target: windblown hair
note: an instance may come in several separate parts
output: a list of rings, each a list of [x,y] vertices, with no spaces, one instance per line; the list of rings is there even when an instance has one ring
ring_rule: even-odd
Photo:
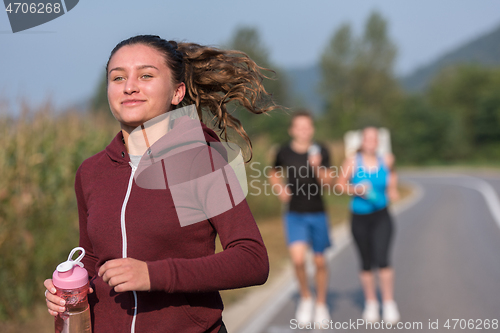
[[[240,121],[226,110],[229,102],[236,102],[254,114],[261,114],[279,108],[272,100],[271,94],[267,92],[262,83],[265,76],[261,71],[273,71],[259,66],[243,52],[232,50],[225,50],[193,43],[178,43],[174,41],[169,41],[153,35],[139,35],[120,42],[112,51],[106,67],[107,73],[110,59],[121,47],[128,45],[143,44],[157,50],[164,56],[167,65],[172,72],[173,83],[179,83],[184,82],[186,86],[186,94],[181,104],[182,106],[195,104],[200,120],[207,120],[204,113],[209,117],[208,121],[213,125],[221,138],[228,142],[228,130],[233,129],[245,141],[250,153],[249,162],[252,155],[252,146],[251,141]]]

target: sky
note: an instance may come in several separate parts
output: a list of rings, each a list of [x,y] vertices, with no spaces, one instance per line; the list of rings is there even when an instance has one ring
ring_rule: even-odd
[[[264,43],[269,50],[273,63],[282,68],[302,68],[316,63],[333,33],[344,23],[350,23],[357,34],[361,34],[366,19],[373,10],[377,10],[388,21],[389,35],[398,47],[398,54],[395,71],[398,76],[407,74],[467,41],[500,26],[500,1],[494,0],[414,0],[356,0],[352,1],[318,0],[303,1],[291,0],[212,1],[200,0],[171,1],[167,0],[113,1],[82,0],[71,11],[54,20],[22,32],[12,33],[6,11],[0,12],[0,108],[16,113],[22,100],[34,108],[49,100],[57,108],[62,108],[85,101],[95,93],[97,84],[105,71],[105,65],[112,48],[122,40],[138,34],[157,34],[164,38],[219,46],[228,41],[237,27],[248,26],[257,28]]]

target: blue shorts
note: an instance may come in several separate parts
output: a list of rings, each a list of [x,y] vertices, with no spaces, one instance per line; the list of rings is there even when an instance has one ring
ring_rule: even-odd
[[[328,219],[325,212],[321,212],[303,213],[290,211],[285,214],[284,219],[285,230],[288,246],[293,243],[299,241],[305,242],[311,245],[315,253],[323,253],[325,249],[331,246],[329,235]]]

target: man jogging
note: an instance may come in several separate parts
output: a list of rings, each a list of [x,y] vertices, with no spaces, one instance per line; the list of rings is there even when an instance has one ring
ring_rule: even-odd
[[[299,323],[306,323],[311,322],[314,313],[314,322],[322,322],[331,318],[326,302],[327,291],[328,273],[324,252],[330,245],[328,226],[328,221],[322,197],[323,185],[331,186],[332,180],[329,176],[330,159],[327,149],[313,141],[314,131],[313,116],[308,112],[304,110],[293,113],[288,131],[291,138],[290,142],[281,147],[277,154],[270,178],[273,189],[279,188],[279,191],[273,191],[287,207],[284,217],[284,223],[287,243],[300,288],[300,298],[295,317]],[[314,301],[308,284],[305,267],[305,259],[307,250],[310,245],[313,250],[316,269],[316,303]]]

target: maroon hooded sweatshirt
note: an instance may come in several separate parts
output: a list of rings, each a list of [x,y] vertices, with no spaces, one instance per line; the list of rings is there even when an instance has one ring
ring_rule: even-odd
[[[201,222],[181,227],[170,191],[145,189],[137,186],[133,177],[134,167],[132,166],[120,131],[106,149],[84,161],[76,173],[75,188],[78,206],[80,230],[80,244],[86,251],[86,255],[82,261],[88,271],[94,293],[89,295],[94,333],[217,332],[221,328],[223,305],[218,291],[262,284],[267,280],[269,269],[268,256],[260,234],[246,200],[242,201],[231,209],[219,215]],[[107,261],[125,256],[147,262],[150,279],[151,291],[137,291],[117,293],[97,275],[98,269]],[[220,141],[215,133],[202,124],[206,142]],[[218,233],[224,251],[215,254],[215,238]]]

